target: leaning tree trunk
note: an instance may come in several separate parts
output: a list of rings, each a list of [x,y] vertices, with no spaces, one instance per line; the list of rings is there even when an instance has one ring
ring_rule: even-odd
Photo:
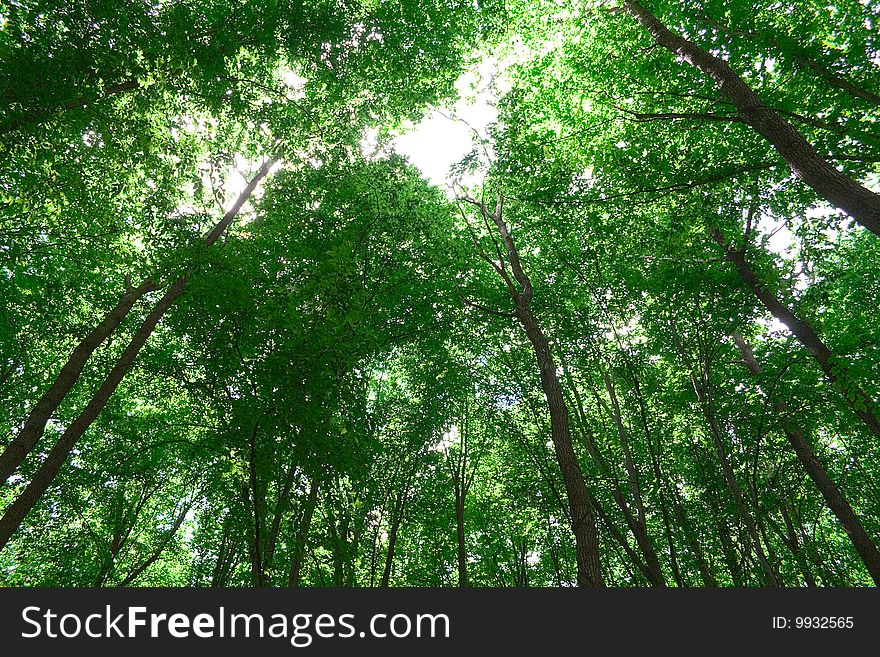
[[[829,382],[842,388],[845,398],[855,414],[876,437],[880,438],[880,421],[876,415],[874,401],[854,382],[849,380],[845,362],[834,354],[808,322],[804,321],[778,299],[767,287],[763,285],[746,259],[744,249],[735,249],[727,243],[725,237],[718,228],[711,228],[709,232],[724,251],[725,258],[734,265],[741,279],[746,286],[769,312],[787,327],[795,337],[815,358]]]
[[[127,289],[120,297],[115,307],[107,313],[99,324],[76,346],[54,382],[43,394],[34,406],[21,429],[0,456],[0,486],[4,483],[20,465],[35,446],[44,433],[47,422],[78,380],[89,358],[98,347],[105,342],[124,319],[138,300],[148,292],[160,289],[153,281],[146,280],[136,288]]]
[[[780,420],[783,431],[803,467],[822,495],[828,507],[837,518],[853,545],[875,583],[880,587],[880,551],[867,532],[846,498],[830,476],[811,448],[803,432],[785,412],[785,402],[780,400],[771,400]],[[743,362],[754,376],[761,375],[762,369],[752,350],[739,333],[734,332],[732,338],[743,358]]]
[[[665,587],[666,583],[655,549],[647,533],[647,527],[644,521],[644,511],[637,512],[638,517],[631,511],[615,475],[608,466],[588,426],[581,396],[573,378],[565,356],[560,353],[560,360],[563,374],[570,389],[575,403],[573,411],[579,422],[588,453],[608,482],[613,500],[623,516],[627,526],[635,539],[644,559],[633,559],[634,563],[645,576],[652,586]],[[593,498],[592,503],[595,510],[612,535],[622,546],[625,552],[632,558],[629,546],[623,536],[619,540],[615,535],[617,531]],[[629,475],[630,485],[638,483],[633,475]],[[599,405],[604,404],[594,390]],[[625,431],[621,423],[617,425],[619,431]],[[636,507],[643,509],[640,500]],[[612,411],[606,407],[607,412],[613,415]],[[614,420],[620,421],[619,414]]]
[[[762,546],[755,517],[750,510],[727,453],[723,438],[724,433],[713,408],[708,364],[703,367],[706,383],[702,382],[694,371],[687,363],[684,349],[676,331],[674,329],[673,338],[676,349],[687,367],[690,380],[703,414],[708,424],[716,456],[729,492],[736,504],[739,518],[745,527],[750,549],[755,555],[768,586],[773,587],[782,585],[777,574],[771,565]]]
[[[781,155],[794,173],[829,203],[843,210],[871,232],[880,235],[880,195],[871,191],[837,169],[822,157],[800,132],[773,109],[769,108],[739,75],[723,60],[700,48],[690,41],[671,31],[653,14],[635,0],[622,0],[621,9],[634,18],[660,45],[710,77],[717,85],[722,95],[735,106],[742,121],[764,137]]]
[[[134,583],[152,564],[156,562],[169,545],[183,523],[191,508],[191,504],[186,504],[181,510],[175,520],[171,528],[149,557],[131,571],[118,585],[120,587],[127,587]]]
[[[25,489],[7,509],[0,521],[0,551],[4,548],[25,517],[51,485],[73,448],[85,432],[98,417],[123,379],[131,369],[139,352],[152,334],[159,322],[183,293],[188,279],[188,273],[174,281],[149,312],[85,408],[67,428],[38,469]],[[209,246],[216,242],[236,216],[261,181],[278,159],[276,155],[268,159],[261,167],[220,221],[205,238],[205,243]]]
[[[395,505],[393,518],[386,555],[385,565],[380,585],[381,588],[388,588],[393,569],[393,565],[396,549],[396,545],[399,529],[402,522],[406,506],[406,491],[402,491],[396,501]]]

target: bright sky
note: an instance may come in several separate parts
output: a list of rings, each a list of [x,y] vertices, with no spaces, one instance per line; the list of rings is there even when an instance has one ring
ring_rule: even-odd
[[[464,74],[457,83],[459,98],[452,110],[436,110],[430,113],[418,124],[394,140],[394,145],[398,153],[407,156],[410,162],[421,170],[432,183],[442,187],[449,183],[449,167],[459,161],[473,148],[474,129],[483,137],[487,136],[486,127],[497,119],[496,100],[496,91],[493,87],[492,77],[500,69],[496,59],[487,58],[474,69]]]

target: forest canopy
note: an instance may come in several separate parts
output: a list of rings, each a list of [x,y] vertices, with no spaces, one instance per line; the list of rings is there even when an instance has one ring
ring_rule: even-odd
[[[656,587],[870,586],[880,584],[880,93],[880,4],[872,0],[695,1],[635,0],[8,0],[0,3],[0,586],[547,587],[579,586]],[[496,119],[484,130],[471,127],[473,148],[438,185],[398,152],[395,138],[426,117],[454,108],[463,76],[489,61]]]

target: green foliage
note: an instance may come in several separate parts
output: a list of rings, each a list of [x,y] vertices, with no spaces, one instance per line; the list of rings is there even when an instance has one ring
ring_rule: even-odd
[[[12,441],[73,350],[129,288],[148,278],[163,288],[186,274],[186,291],[152,333],[137,361],[0,556],[0,585],[57,586],[287,586],[295,574],[299,586],[456,586],[463,550],[469,586],[571,586],[577,578],[565,484],[556,460],[543,378],[499,270],[507,255],[497,230],[476,207],[430,184],[398,154],[363,155],[365,134],[385,135],[449,99],[464,69],[491,54],[503,66],[498,122],[455,172],[479,174],[480,185],[456,190],[495,208],[496,194],[534,292],[530,307],[550,342],[578,459],[596,512],[604,579],[615,586],[647,586],[651,551],[668,586],[761,586],[760,549],[784,585],[862,586],[872,581],[852,543],[790,446],[791,427],[798,429],[876,542],[880,537],[877,480],[880,448],[864,417],[877,412],[880,389],[880,249],[877,238],[828,206],[795,178],[771,145],[740,120],[710,79],[657,46],[630,17],[605,2],[324,1],[26,2],[0,2],[0,446]],[[846,175],[876,190],[880,155],[877,8],[869,3],[703,1],[645,3],[669,27],[726,60],[764,100]],[[147,293],[92,356],[26,461],[0,489],[0,511],[8,511],[60,436],[86,406],[162,292]],[[262,162],[276,155],[280,160],[214,246],[203,241]],[[787,308],[819,335],[830,354],[823,365],[754,291]],[[748,365],[734,335],[750,344],[759,372]],[[751,286],[734,262],[738,254],[758,281]]]

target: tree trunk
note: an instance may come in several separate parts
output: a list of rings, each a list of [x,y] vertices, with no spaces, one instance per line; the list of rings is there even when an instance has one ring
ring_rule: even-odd
[[[263,556],[263,569],[266,576],[271,576],[273,562],[282,521],[289,504],[289,499],[293,484],[293,479],[295,471],[295,465],[291,465],[287,472],[283,485],[278,494],[272,521],[266,540],[266,544]]]
[[[295,588],[299,586],[301,570],[304,559],[308,536],[317,502],[319,487],[317,478],[313,477],[311,481],[309,492],[298,528],[295,541],[294,552],[289,573],[288,584],[289,588]]]
[[[800,542],[799,537],[783,502],[780,507],[780,513],[783,519],[785,526],[787,535],[776,529],[775,525],[772,525],[777,534],[786,545],[792,553],[798,565],[805,582],[809,588],[817,588],[817,583],[810,567],[809,561],[805,557]]]
[[[880,587],[880,551],[865,529],[846,498],[828,474],[826,470],[814,453],[802,431],[785,412],[785,401],[771,401],[780,420],[782,428],[799,461],[822,495],[828,507],[837,518],[852,543],[875,583]],[[743,361],[754,376],[761,375],[762,369],[752,350],[739,333],[734,332],[732,338],[741,353]]]
[[[233,547],[230,540],[231,528],[230,518],[227,516],[223,524],[223,532],[215,566],[212,572],[210,587],[215,588],[221,586],[225,579],[224,575],[228,572],[227,563],[232,555]]]
[[[135,333],[132,339],[84,410],[80,414],[67,428],[24,490],[8,508],[0,521],[0,549],[4,548],[13,534],[27,514],[50,486],[75,445],[86,430],[98,416],[125,375],[131,368],[138,353],[152,333],[157,324],[174,302],[183,292],[187,277],[180,277],[166,292],[153,308]]]
[[[106,341],[128,314],[134,305],[144,294],[159,289],[157,285],[147,279],[136,288],[127,290],[119,299],[115,307],[107,313],[99,324],[76,346],[54,382],[44,393],[33,407],[22,428],[0,456],[0,486],[4,483],[21,464],[43,435],[47,422],[79,378],[90,356],[100,345]]]
[[[876,194],[838,170],[820,155],[798,130],[765,104],[740,76],[735,73],[726,62],[671,31],[636,0],[623,0],[621,8],[651,34],[657,43],[710,77],[717,84],[721,94],[735,106],[742,121],[751,127],[774,146],[796,175],[829,203],[843,210],[871,232],[880,235],[880,194]]]
[[[467,587],[467,561],[466,540],[464,522],[464,501],[457,494],[455,504],[457,535],[458,578],[458,587]]]
[[[397,501],[389,539],[384,570],[380,586],[382,588],[388,588],[392,571],[397,538],[400,525],[402,521],[406,502],[404,497],[405,493],[401,493],[401,497]]]
[[[97,418],[122,380],[131,369],[138,354],[162,318],[184,291],[189,275],[185,274],[172,283],[146,316],[100,386],[79,416],[70,424],[39,468],[26,488],[8,508],[0,521],[0,551],[4,548],[25,517],[53,482],[61,467],[80,438]],[[273,156],[264,163],[223,217],[205,238],[206,245],[210,246],[220,237],[252,194],[258,184],[267,174],[279,157]]]
[[[744,494],[737,480],[723,443],[722,434],[712,411],[707,403],[705,393],[700,395],[700,401],[709,423],[717,458],[729,491],[733,497],[750,540],[752,549],[758,561],[768,586],[779,586],[778,577],[769,562],[764,552],[758,535],[756,522],[746,503]],[[694,384],[699,394],[699,383],[694,379]]]
[[[729,459],[723,438],[724,433],[720,426],[713,407],[708,363],[702,367],[706,383],[701,381],[691,367],[687,366],[690,379],[702,412],[709,426],[717,460],[720,466],[725,483],[736,504],[740,519],[745,527],[749,540],[751,549],[755,554],[768,586],[779,586],[778,576],[769,562],[761,544],[756,521],[747,504],[742,490]],[[681,358],[686,361],[685,352],[676,332],[673,328],[673,340]]]
[[[589,454],[610,483],[612,497],[624,517],[627,526],[635,539],[644,558],[633,562],[642,571],[652,586],[666,587],[666,582],[656,552],[647,532],[643,510],[635,517],[631,511],[616,478],[607,465],[588,427],[581,397],[570,371],[564,354],[559,354],[562,370],[575,401],[575,414],[579,421]],[[629,480],[632,486],[637,509],[642,509],[641,496],[631,456],[627,468]],[[615,411],[606,408],[612,416],[622,441],[628,441],[619,414],[619,408],[615,405]],[[630,554],[628,545],[625,538],[621,537],[625,551]],[[598,395],[594,391],[599,405],[606,406]],[[598,513],[595,497],[592,502]],[[611,519],[602,521],[608,526]],[[611,381],[605,381],[609,386]]]
[[[168,546],[185,520],[192,505],[186,504],[178,515],[172,527],[157,547],[149,557],[132,571],[118,586],[125,587],[130,585],[157,560]]]
[[[507,273],[506,268],[485,256],[505,282],[515,305],[515,315],[532,345],[539,369],[542,388],[545,394],[551,422],[551,436],[558,464],[565,484],[576,547],[576,559],[578,574],[578,586],[589,587],[604,586],[600,562],[598,532],[583,474],[572,444],[568,410],[556,372],[557,370],[548,341],[530,307],[533,291],[531,282],[522,268],[518,251],[502,215],[503,196],[499,195],[494,214],[484,204],[471,199],[464,199],[478,206],[484,218],[493,222],[502,238],[506,251],[506,257],[514,276],[515,284]]]
[[[248,463],[249,479],[249,486],[244,486],[243,495],[245,503],[250,503],[252,515],[252,527],[253,531],[251,549],[251,559],[252,581],[253,586],[261,588],[264,584],[262,519],[262,495],[258,478],[257,467],[257,438],[258,426],[255,422],[249,440],[249,459]]]
[[[733,264],[745,285],[774,317],[786,325],[799,342],[814,356],[829,382],[836,384],[841,388],[854,413],[876,437],[880,438],[880,422],[876,416],[874,402],[855,382],[849,381],[845,362],[834,354],[825,344],[809,323],[799,318],[787,307],[778,300],[760,281],[745,258],[744,251],[734,249],[729,245],[721,231],[711,227],[710,232],[715,241],[724,249],[725,258]],[[857,404],[862,404],[864,409]]]

